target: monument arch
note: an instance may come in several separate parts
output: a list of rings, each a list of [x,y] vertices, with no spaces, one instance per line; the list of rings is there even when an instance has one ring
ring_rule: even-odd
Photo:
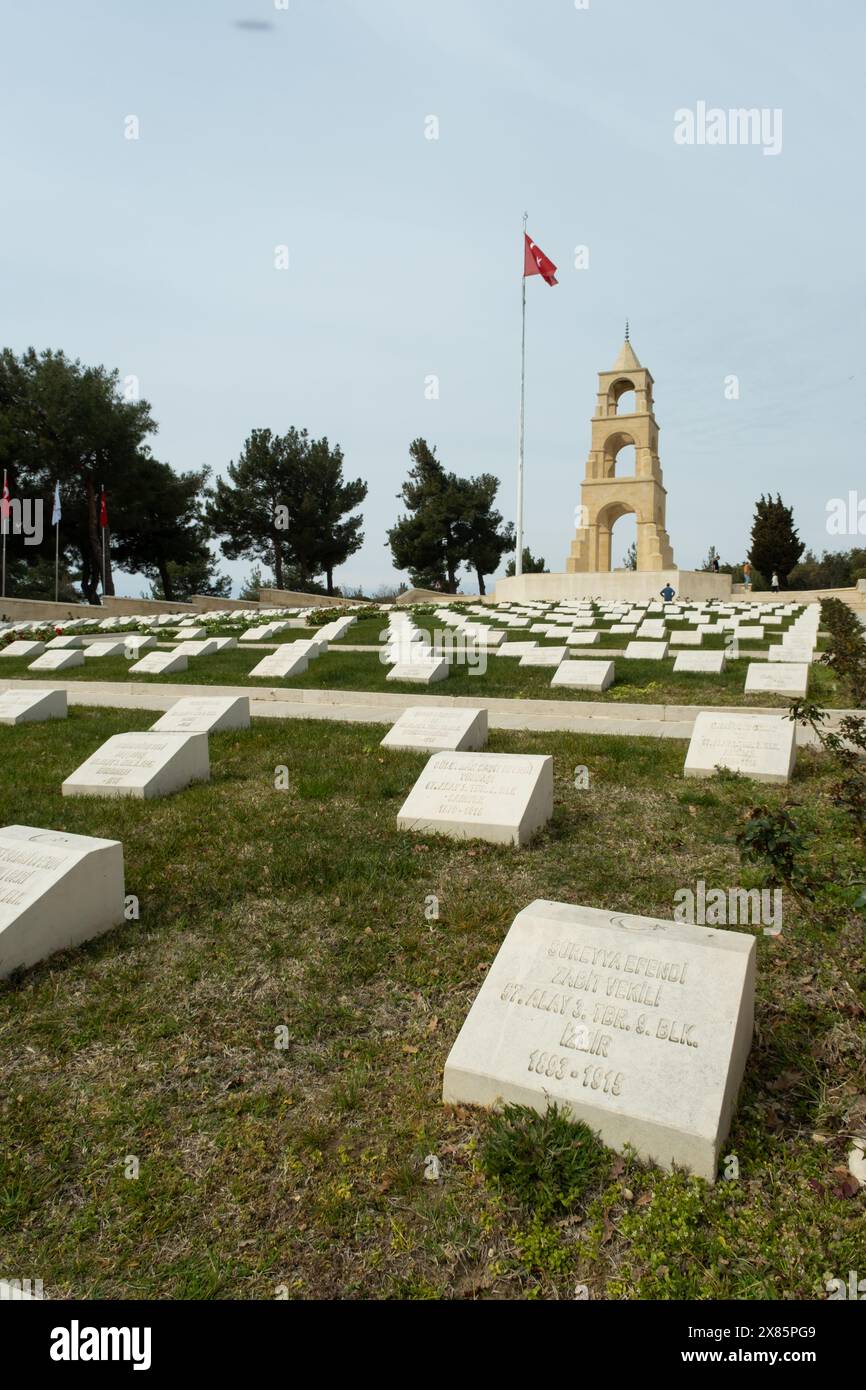
[[[658,451],[659,428],[654,415],[652,376],[642,367],[631,344],[627,327],[625,343],[611,371],[600,371],[596,410],[591,423],[591,446],[581,490],[580,519],[566,564],[567,574],[604,572],[612,570],[611,535],[614,522],[627,513],[634,512],[636,519],[637,570],[657,572],[675,567],[672,549],[665,527],[666,497]],[[634,473],[617,476],[617,458],[626,447],[634,447]],[[620,413],[619,402],[632,391],[634,395],[634,409],[629,413]]]

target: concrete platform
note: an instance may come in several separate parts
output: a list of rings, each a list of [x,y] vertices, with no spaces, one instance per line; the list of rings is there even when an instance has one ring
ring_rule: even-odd
[[[732,584],[730,575],[701,571],[687,571],[675,568],[656,571],[613,570],[605,572],[530,574],[497,580],[495,591],[495,602],[522,602],[534,600],[592,599],[637,601],[657,598],[668,582],[675,591],[678,599],[727,599],[731,598]]]

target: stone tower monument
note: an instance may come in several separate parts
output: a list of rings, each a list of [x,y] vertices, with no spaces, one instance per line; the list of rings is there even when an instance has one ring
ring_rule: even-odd
[[[665,527],[666,490],[663,485],[658,450],[659,429],[653,412],[652,375],[640,364],[630,342],[627,324],[624,345],[612,370],[600,372],[596,412],[592,420],[591,448],[582,485],[579,522],[566,565],[568,575],[611,571],[611,536],[614,523],[627,512],[636,514],[637,544],[637,571],[660,571],[674,568],[673,553]],[[617,456],[628,444],[635,447],[635,474],[617,476]],[[629,391],[635,392],[634,413],[618,414],[619,400]]]

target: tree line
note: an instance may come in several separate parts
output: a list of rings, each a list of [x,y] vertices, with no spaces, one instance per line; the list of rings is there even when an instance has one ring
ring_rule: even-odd
[[[847,551],[824,551],[820,557],[806,548],[797,531],[792,508],[785,505],[779,494],[774,498],[769,494],[759,498],[756,504],[749,545],[746,558],[751,566],[752,588],[760,590],[770,589],[773,573],[778,576],[780,588],[797,591],[839,587],[854,587],[858,581],[866,579],[866,548],[856,546]],[[744,563],[723,563],[715,547],[711,546],[707,557],[701,567],[703,571],[715,570],[730,574],[734,582],[741,583],[744,578]]]
[[[256,566],[241,596],[253,597],[262,583],[262,567],[271,572],[275,588],[336,593],[334,574],[364,543],[362,506],[369,492],[365,480],[345,478],[341,446],[292,426],[285,434],[254,428],[223,477],[213,479],[207,466],[180,473],[154,455],[150,442],[159,431],[148,401],[131,396],[116,371],[84,365],[59,351],[30,349],[18,356],[8,347],[0,352],[0,466],[7,471],[10,496],[42,499],[44,523],[39,544],[25,544],[23,535],[7,534],[6,594],[52,599],[55,585],[55,536],[50,520],[55,483],[61,488],[60,597],[94,603],[114,592],[114,569],[145,575],[153,597],[176,601],[200,594],[229,597],[232,580],[220,571],[214,545],[226,559],[247,559]],[[464,574],[473,576],[480,592],[515,546],[514,530],[495,506],[500,481],[491,473],[462,478],[444,467],[434,446],[419,437],[409,445],[409,472],[398,496],[404,507],[385,539],[395,568],[408,573],[414,586],[454,594]],[[767,588],[775,571],[783,589],[848,586],[866,577],[866,548],[815,556],[799,538],[791,509],[771,495],[758,499],[748,553],[754,588]],[[703,566],[743,579],[743,563],[724,564],[713,547]],[[523,573],[546,571],[545,561],[524,548]],[[100,498],[104,488],[108,503],[104,572]],[[513,557],[505,573],[514,574]]]
[[[363,516],[358,512],[369,491],[363,479],[346,479],[341,447],[293,426],[284,435],[265,428],[253,429],[222,477],[213,479],[208,466],[179,473],[153,453],[151,441],[159,430],[149,403],[129,391],[116,370],[87,366],[59,351],[29,349],[18,356],[9,347],[0,351],[0,460],[13,498],[42,499],[42,539],[28,543],[7,524],[6,594],[51,599],[55,588],[55,533],[50,521],[55,485],[59,485],[62,514],[59,530],[60,597],[98,604],[101,594],[114,594],[114,570],[143,574],[151,584],[151,597],[177,601],[201,594],[228,597],[232,580],[219,570],[213,544],[226,559],[249,559],[255,566],[245,592],[262,584],[263,565],[277,588],[335,592],[334,572],[363,545]],[[410,447],[411,469],[401,494],[407,511],[387,534],[395,567],[408,570],[414,584],[455,593],[462,565],[477,577],[480,589],[514,545],[513,529],[494,507],[499,482],[491,473],[465,479],[446,471],[427,442],[419,438]]]

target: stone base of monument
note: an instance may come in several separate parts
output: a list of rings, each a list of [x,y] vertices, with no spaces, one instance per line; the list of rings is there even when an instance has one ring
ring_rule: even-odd
[[[542,1113],[554,1102],[595,1131],[608,1146],[620,1152],[629,1144],[641,1157],[670,1170],[676,1164],[713,1183],[750,1049],[753,1027],[756,941],[746,934],[538,900],[516,916],[444,1065],[443,1101],[497,1107],[505,1103],[521,1103]]]
[[[5,692],[0,697],[0,725],[18,725],[30,722],[38,722],[53,719],[62,719],[67,717],[67,696],[65,690],[27,690],[19,688]]]
[[[469,751],[485,748],[488,736],[488,718],[486,709],[477,710],[461,708],[438,709],[427,706],[407,708],[383,739],[380,746],[398,750],[443,751]]]
[[[181,698],[151,726],[151,732],[203,733],[208,734],[222,731],[249,728],[251,723],[249,696],[234,697],[195,697]]]
[[[668,583],[675,591],[677,600],[731,599],[732,581],[729,575],[698,571],[686,571],[674,567],[657,571],[634,571],[620,570],[573,573],[528,574],[498,580],[495,589],[495,602],[557,601],[567,599],[625,600],[632,602],[658,599],[661,591]]]
[[[546,824],[553,812],[553,760],[550,756],[454,752],[438,754],[430,759],[398,815],[398,828],[419,833],[436,833],[459,839],[481,839],[500,844],[525,845],[536,831]]]
[[[715,775],[720,767],[758,781],[773,783],[789,782],[796,761],[796,725],[784,715],[743,714],[703,711],[695,719],[684,768],[684,777],[706,778]]]
[[[560,664],[551,681],[551,687],[565,687],[600,693],[608,689],[614,681],[616,664],[612,661],[596,660],[565,660]]]
[[[124,874],[122,845],[118,842],[18,825],[0,828],[0,979],[17,969],[28,967],[55,953],[101,934],[124,921]]]
[[[208,781],[210,777],[207,735],[202,733],[158,733],[150,731],[120,734],[111,737],[61,784],[63,796],[83,795],[147,799],[168,795],[193,783]]]

